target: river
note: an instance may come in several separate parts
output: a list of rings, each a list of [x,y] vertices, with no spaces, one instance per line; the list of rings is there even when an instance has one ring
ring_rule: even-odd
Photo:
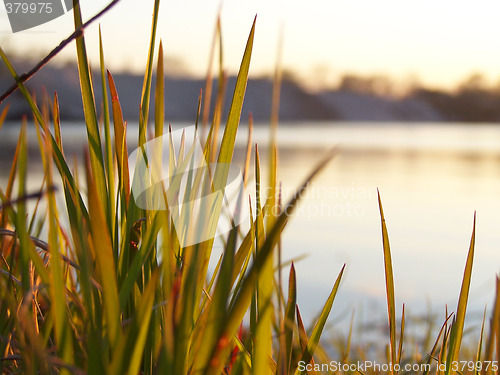
[[[285,199],[291,196],[298,185],[329,148],[338,145],[339,153],[311,185],[285,230],[282,243],[283,260],[302,258],[296,262],[299,305],[306,315],[312,317],[320,310],[343,264],[346,270],[334,307],[333,318],[344,319],[355,308],[362,319],[373,316],[375,311],[384,315],[385,284],[380,221],[377,198],[377,187],[381,194],[391,245],[398,310],[404,301],[409,312],[421,313],[429,309],[444,315],[446,304],[451,312],[455,309],[472,231],[474,211],[477,215],[475,260],[470,293],[470,310],[480,314],[486,304],[493,305],[495,275],[500,271],[500,126],[493,124],[437,124],[327,123],[281,123],[278,133],[279,146],[279,177]],[[65,147],[81,155],[86,132],[81,124],[62,128]],[[14,146],[19,131],[17,126],[8,123],[1,131],[0,149],[6,151]],[[269,128],[256,125],[253,138],[260,146],[265,174]],[[34,149],[31,153],[29,183],[35,189],[41,181],[41,173]],[[12,153],[3,152],[0,182],[4,188]],[[243,125],[238,134],[238,146],[245,146],[247,128]],[[129,145],[136,140],[136,127],[130,126]],[[30,144],[36,150],[36,132],[30,130]],[[284,268],[283,277],[286,284],[288,268]],[[240,152],[235,159],[242,162]]]

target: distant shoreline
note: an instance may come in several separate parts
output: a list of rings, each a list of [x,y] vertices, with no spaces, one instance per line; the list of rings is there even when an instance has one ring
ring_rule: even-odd
[[[278,129],[279,155],[280,160],[293,159],[299,155],[314,155],[318,158],[334,146],[340,147],[340,154],[347,157],[351,155],[365,155],[375,157],[397,157],[403,159],[457,157],[467,160],[471,158],[500,158],[500,128],[497,124],[443,123],[401,123],[335,122],[328,121],[314,122],[287,122],[283,121]],[[67,156],[74,155],[79,159],[83,156],[87,138],[84,122],[62,122],[63,147]],[[0,131],[0,165],[10,167],[19,136],[20,123],[8,121]],[[268,154],[269,124],[256,123],[253,134],[252,144],[258,143],[262,159],[266,158]],[[31,162],[37,162],[40,158],[36,130],[31,122],[27,132],[28,138],[28,149]],[[247,145],[247,124],[241,124],[236,142],[235,159],[242,159]],[[136,147],[138,126],[133,122],[129,127],[128,147],[130,152]],[[174,128],[192,125],[186,122],[173,124]]]
[[[404,122],[479,122],[483,123],[500,122],[500,91],[473,86],[465,86],[453,93],[417,87],[403,97],[376,94],[371,88],[352,84],[333,89],[311,93],[294,80],[286,79],[282,82],[280,101],[280,119],[287,122],[306,121]],[[63,121],[77,121],[83,117],[82,103],[77,69],[73,66],[58,68],[47,66],[40,70],[26,85],[40,100],[48,93],[51,98],[57,91],[60,107],[60,116]],[[165,114],[167,121],[186,122],[194,123],[200,94],[205,88],[205,79],[167,77],[165,81]],[[256,123],[270,121],[273,83],[269,78],[251,78],[248,82],[242,112],[242,121],[246,122],[251,112]],[[124,117],[129,122],[138,120],[143,76],[118,72],[114,77]],[[0,110],[10,104],[7,120],[19,120],[26,114],[30,119],[31,113],[25,101],[19,93],[15,93],[0,105]],[[99,76],[93,75],[95,98],[98,111],[101,112],[102,94]],[[12,83],[12,78],[3,74],[0,67],[0,91],[8,88]],[[232,98],[228,94],[224,102],[222,119],[226,117]],[[232,92],[235,84],[235,77],[228,77],[227,81],[226,92]],[[215,101],[216,90],[212,94],[212,106]],[[214,89],[218,85],[214,82]]]

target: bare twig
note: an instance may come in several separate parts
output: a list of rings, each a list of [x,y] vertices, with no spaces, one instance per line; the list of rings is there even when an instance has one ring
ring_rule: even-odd
[[[0,96],[0,104],[8,97],[17,89],[19,85],[27,81],[38,71],[62,50],[71,42],[75,39],[79,37],[83,36],[84,30],[87,27],[96,20],[109,10],[121,0],[113,0],[102,10],[90,19],[75,30],[69,37],[64,40],[33,68],[29,72],[25,73],[18,77],[16,77],[16,83],[14,84],[6,91]]]
[[[8,277],[14,282],[18,285],[22,285],[21,281],[13,275],[11,275],[13,274],[2,269],[0,269],[0,273],[1,273]]]
[[[13,206],[15,204],[25,201],[33,199],[38,199],[42,197],[44,195],[51,192],[57,191],[57,187],[55,186],[49,186],[46,191],[42,191],[34,193],[26,194],[22,196],[16,198],[12,200],[7,201],[0,204],[0,210],[4,209],[5,208]]]
[[[49,249],[47,243],[35,237],[31,236],[29,237],[36,247],[48,254],[49,254]],[[75,269],[80,270],[80,266],[63,254],[60,254],[63,261]],[[0,228],[0,236],[4,236],[17,237],[16,232],[5,228]],[[102,290],[101,286],[94,278],[90,277],[91,282],[97,289]]]

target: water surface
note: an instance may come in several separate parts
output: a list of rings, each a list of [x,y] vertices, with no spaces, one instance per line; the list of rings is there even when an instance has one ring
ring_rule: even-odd
[[[349,317],[351,309],[355,308],[367,316],[384,312],[385,287],[380,222],[377,199],[377,187],[382,198],[392,249],[397,305],[405,303],[409,311],[422,312],[429,307],[444,314],[445,304],[451,311],[455,309],[472,230],[473,216],[477,211],[476,249],[470,299],[471,311],[481,312],[485,305],[493,303],[495,276],[500,270],[500,126],[491,124],[424,124],[281,123],[278,135],[280,145],[278,177],[282,184],[284,199],[291,196],[298,185],[329,148],[337,144],[341,151],[310,187],[285,232],[282,244],[284,261],[308,255],[296,263],[299,304],[306,315],[312,317],[321,308],[343,264],[347,266],[333,317]],[[2,151],[0,181],[4,189],[19,128],[8,123],[2,130],[0,145]],[[85,131],[81,125],[63,127],[63,136],[67,154],[82,154]],[[34,189],[38,188],[42,177],[37,149],[36,133],[30,130],[31,157],[29,183]],[[254,136],[261,149],[262,163],[265,168],[268,152],[266,148],[269,131],[267,127],[255,127]],[[242,126],[237,137],[241,150],[246,142],[246,127]],[[137,141],[137,127],[130,126],[129,146]],[[240,151],[236,156],[237,162],[242,160]],[[287,267],[282,274],[286,280]]]

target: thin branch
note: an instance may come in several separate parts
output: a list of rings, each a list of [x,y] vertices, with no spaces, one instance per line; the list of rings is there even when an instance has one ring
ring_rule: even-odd
[[[42,250],[47,253],[49,253],[49,249],[47,243],[35,237],[31,236],[29,236],[29,237],[36,247]],[[17,237],[17,233],[14,231],[8,229],[2,228],[0,228],[0,236],[4,236]],[[61,254],[62,259],[67,263],[74,268],[80,271],[80,267],[78,265],[63,254]]]
[[[57,191],[57,187],[55,186],[50,186],[52,187],[48,187],[46,191],[42,191],[23,195],[12,200],[7,201],[2,203],[0,203],[0,210],[2,210],[5,208],[13,206],[15,204],[26,201],[32,199],[38,199],[42,197],[44,195],[51,192]]]
[[[13,275],[11,275],[13,274],[2,269],[0,269],[0,273],[1,273],[8,277],[14,282],[18,285],[22,285],[21,281]]]
[[[47,243],[33,236],[29,236],[29,237],[36,247],[50,255],[49,247]],[[60,254],[63,261],[75,269],[79,271],[80,270],[80,266],[63,254]],[[5,228],[0,228],[0,236],[8,236],[16,238],[17,236],[16,232]],[[102,290],[101,285],[93,278],[89,276],[90,281],[97,289]]]
[[[75,39],[84,35],[84,29],[108,11],[121,0],[113,0],[102,10],[90,19],[75,30],[69,37],[64,40],[33,68],[29,72],[25,73],[18,77],[15,77],[16,81],[11,87],[0,96],[0,104],[8,97],[17,89],[19,85],[27,81],[38,71],[45,65],[62,50],[71,42]]]

